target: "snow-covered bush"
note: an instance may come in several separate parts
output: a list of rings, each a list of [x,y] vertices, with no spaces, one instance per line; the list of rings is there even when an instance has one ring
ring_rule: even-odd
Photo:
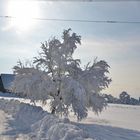
[[[29,66],[24,66],[21,62],[16,66],[14,68],[14,72],[16,75],[16,77],[12,87],[13,91],[20,94],[28,97],[33,101],[37,100],[41,100],[44,102],[49,99],[50,106],[52,113],[69,116],[69,111],[73,111],[79,120],[87,116],[87,108],[91,108],[96,113],[101,112],[106,105],[105,99],[100,92],[107,87],[111,81],[106,74],[110,72],[108,71],[109,65],[103,60],[99,61],[95,60],[92,64],[88,63],[84,69],[80,65],[80,59],[73,59],[73,54],[78,45],[81,44],[81,37],[74,33],[70,34],[70,29],[64,31],[62,37],[62,41],[59,40],[54,37],[54,38],[42,44],[41,48],[42,50],[39,54],[39,56],[34,58],[34,64]]]

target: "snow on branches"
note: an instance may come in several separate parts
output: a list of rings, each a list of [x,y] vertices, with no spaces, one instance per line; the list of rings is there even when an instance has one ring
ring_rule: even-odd
[[[13,91],[20,94],[28,97],[33,101],[38,100],[45,101],[49,99],[50,101],[50,106],[52,113],[62,115],[68,116],[70,110],[72,110],[77,117],[78,120],[82,119],[87,117],[87,109],[90,108],[96,113],[101,112],[106,105],[105,100],[101,93],[103,89],[107,88],[111,80],[106,74],[109,73],[109,65],[103,60],[99,61],[95,60],[92,64],[88,63],[85,68],[81,68],[79,59],[74,59],[73,54],[78,44],[81,44],[81,36],[79,36],[75,33],[70,34],[71,29],[67,29],[69,30],[64,30],[62,37],[62,41],[59,40],[54,37],[54,38],[41,44],[41,50],[42,50],[39,54],[39,56],[34,58],[32,65],[28,66],[24,66],[21,62],[16,66],[15,65],[14,70],[16,77],[12,87]]]

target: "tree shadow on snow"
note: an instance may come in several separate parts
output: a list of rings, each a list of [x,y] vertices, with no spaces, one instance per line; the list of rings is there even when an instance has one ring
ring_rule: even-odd
[[[95,124],[88,124],[78,123],[74,123],[78,126],[82,129],[83,129],[88,133],[90,138],[95,138],[97,140],[140,140],[140,131],[137,131],[129,129],[122,128],[110,126]]]

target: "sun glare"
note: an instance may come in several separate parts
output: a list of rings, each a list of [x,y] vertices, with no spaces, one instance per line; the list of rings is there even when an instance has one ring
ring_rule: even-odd
[[[34,27],[37,22],[38,21],[33,20],[33,18],[38,17],[39,17],[39,7],[37,3],[32,1],[33,2],[27,1],[20,1],[14,0],[16,1],[9,1],[8,6],[8,15],[13,17],[10,22],[10,26],[14,27],[19,30],[23,31],[27,30],[25,31],[29,30]]]

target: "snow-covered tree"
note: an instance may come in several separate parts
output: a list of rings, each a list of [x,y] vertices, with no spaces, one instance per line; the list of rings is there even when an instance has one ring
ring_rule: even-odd
[[[130,102],[130,95],[125,91],[124,91],[119,95],[120,101],[121,103],[126,104],[130,104],[131,100]]]
[[[107,88],[111,80],[106,74],[110,72],[108,71],[109,65],[103,60],[99,61],[95,60],[92,64],[88,63],[83,69],[80,65],[80,59],[73,59],[73,54],[75,50],[81,43],[81,37],[74,33],[70,33],[71,29],[67,29],[69,30],[64,30],[61,41],[55,38],[52,39],[43,43],[42,42],[41,51],[38,57],[35,57],[33,61],[33,65],[28,66],[23,65],[21,62],[16,66],[14,68],[14,72],[16,75],[16,77],[12,87],[13,91],[20,94],[29,97],[32,101],[39,100],[43,101],[49,100],[51,111],[53,114],[68,115],[72,110],[79,120],[83,118],[87,117],[88,108],[90,108],[97,114],[102,111],[105,106],[107,105],[105,100],[101,93],[103,89]]]

